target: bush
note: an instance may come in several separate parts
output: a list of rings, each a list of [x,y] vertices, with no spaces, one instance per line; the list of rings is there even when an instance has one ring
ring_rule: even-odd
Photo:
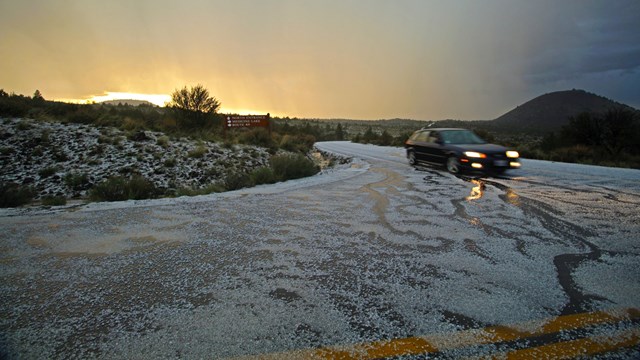
[[[276,183],[278,180],[274,172],[274,170],[270,167],[261,167],[252,171],[249,175],[250,180],[253,185],[268,184]]]
[[[202,158],[207,152],[208,151],[206,147],[201,145],[196,148],[195,149],[188,152],[188,157],[193,158]]]
[[[117,176],[111,177],[92,188],[89,195],[90,199],[94,201],[122,201],[130,199],[138,200],[151,198],[155,195],[156,191],[155,187],[152,182],[139,175],[134,175],[131,179],[127,179],[121,176]]]
[[[162,136],[157,139],[157,145],[163,147],[163,148],[167,148],[169,145],[169,138],[166,136]]]
[[[319,168],[308,158],[301,154],[296,154],[294,155],[281,155],[275,156],[270,159],[270,165],[276,177],[279,181],[283,181],[292,179],[296,179],[313,175],[319,172]]]
[[[34,196],[33,190],[29,187],[20,186],[14,183],[0,183],[0,207],[4,208],[11,207],[18,207],[27,204],[31,202]]]
[[[147,199],[154,197],[156,190],[154,184],[150,181],[139,175],[134,175],[129,181],[127,185],[128,189],[128,198],[136,200]]]
[[[55,166],[51,166],[40,170],[38,173],[41,178],[46,178],[51,176],[55,174],[58,170],[59,169]]]
[[[246,144],[268,148],[275,148],[276,145],[270,134],[268,130],[263,128],[255,128],[245,131],[240,134],[238,139],[240,143]]]
[[[223,182],[225,188],[230,191],[248,187],[252,186],[251,180],[248,174],[235,171],[237,172],[232,172],[228,174],[225,178]]]
[[[164,161],[164,166],[167,167],[174,167],[176,164],[176,159],[174,158],[169,158]]]
[[[42,205],[47,206],[61,206],[66,205],[67,201],[65,197],[61,196],[47,196],[42,198]]]
[[[96,201],[122,201],[128,199],[127,188],[127,180],[120,176],[114,176],[98,184],[91,189],[89,196],[91,200]]]
[[[16,129],[20,131],[24,131],[29,130],[32,128],[32,125],[29,123],[25,121],[21,121],[16,125]]]
[[[312,135],[304,134],[297,135],[284,135],[281,140],[279,145],[281,149],[288,151],[295,152],[306,153],[312,148],[314,143],[316,142],[316,138]]]
[[[89,181],[87,173],[71,173],[67,173],[64,178],[65,185],[70,188],[77,191],[82,190],[86,190],[89,185]]]
[[[582,145],[575,145],[575,146],[559,148],[554,150],[550,153],[550,160],[555,161],[577,163],[593,163],[594,154],[593,150],[589,147]]]

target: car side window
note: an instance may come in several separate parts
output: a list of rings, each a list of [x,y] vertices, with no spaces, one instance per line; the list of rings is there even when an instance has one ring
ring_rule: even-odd
[[[427,142],[428,132],[421,132],[415,135],[417,136],[414,137],[414,141],[421,142]]]
[[[431,132],[428,137],[427,142],[432,143],[436,143],[440,138],[440,136],[438,132]]]
[[[452,132],[450,131],[445,131],[441,136],[441,140],[443,144],[448,144],[452,143]]]

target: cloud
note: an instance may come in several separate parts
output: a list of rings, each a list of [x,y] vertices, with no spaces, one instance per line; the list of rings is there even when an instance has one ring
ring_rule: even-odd
[[[71,98],[113,92],[168,93],[181,86],[202,83],[228,108],[253,108],[291,116],[373,118],[406,117],[421,119],[457,118],[490,119],[541,93],[589,85],[589,90],[612,98],[640,99],[639,91],[628,85],[637,78],[640,56],[637,35],[640,31],[640,2],[633,0],[611,2],[602,0],[532,1],[495,0],[446,2],[423,0],[384,1],[380,0],[282,0],[190,1],[149,0],[104,2],[95,0],[53,2],[42,0],[0,2],[0,69],[0,83],[10,91],[31,93],[38,87],[46,97]]]
[[[600,73],[605,73],[613,71],[636,71],[640,66],[640,44],[637,39],[640,32],[640,2],[610,2],[605,6],[600,2],[580,2],[576,4],[559,3],[559,10],[568,15],[564,23],[564,29],[554,29],[554,31],[563,30],[558,37],[546,36],[547,44],[533,59],[530,71],[526,76],[535,81],[550,81],[562,79],[573,79]]]

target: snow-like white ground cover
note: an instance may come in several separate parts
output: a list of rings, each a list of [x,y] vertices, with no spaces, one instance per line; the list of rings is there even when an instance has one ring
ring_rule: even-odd
[[[156,188],[166,191],[183,187],[200,188],[220,180],[233,171],[249,171],[258,167],[267,165],[270,154],[263,148],[242,145],[224,146],[218,143],[180,138],[170,138],[162,133],[149,131],[126,132],[110,127],[98,127],[72,123],[68,124],[27,119],[0,119],[0,182],[29,186],[35,190],[37,199],[44,196],[85,197],[90,186],[70,185],[67,177],[85,175],[89,185],[95,185],[113,176],[129,176],[137,173],[152,182]]]
[[[9,357],[187,358],[241,356],[432,334],[441,334],[502,324],[529,331],[555,316],[576,312],[640,307],[638,274],[640,221],[637,210],[640,199],[640,171],[581,166],[524,160],[524,168],[499,179],[486,179],[481,196],[471,197],[477,185],[434,168],[415,170],[406,165],[403,149],[334,142],[316,144],[319,149],[354,158],[353,162],[304,179],[226,193],[187,198],[88,204],[72,211],[63,209],[6,211],[0,215],[1,246],[1,344]]]

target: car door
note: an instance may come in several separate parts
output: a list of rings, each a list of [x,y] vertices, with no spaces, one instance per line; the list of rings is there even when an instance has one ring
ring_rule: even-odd
[[[417,133],[412,137],[411,142],[412,147],[417,160],[423,161],[427,161],[427,157],[425,151],[426,147],[425,147],[429,132],[427,131],[422,131]]]
[[[436,131],[432,131],[428,139],[429,143],[429,151],[428,149],[429,157],[429,161],[433,163],[444,164],[447,159],[447,148],[444,143],[443,138],[440,132]]]
[[[423,144],[423,152],[424,160],[433,163],[440,163],[443,151],[439,141],[440,141],[440,135],[438,131],[430,131]]]

